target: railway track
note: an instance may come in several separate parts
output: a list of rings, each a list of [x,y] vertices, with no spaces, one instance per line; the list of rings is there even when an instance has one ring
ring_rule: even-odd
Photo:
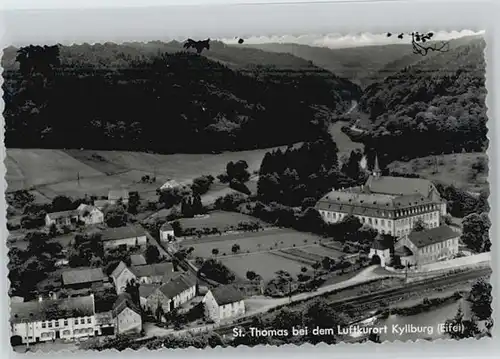
[[[466,281],[490,275],[492,271],[491,268],[484,268],[482,269],[477,269],[464,272],[454,273],[444,277],[433,278],[411,283],[405,285],[400,287],[383,290],[359,296],[345,298],[338,300],[333,300],[329,302],[333,307],[339,308],[347,304],[360,305],[366,304],[383,300],[391,299],[406,294],[433,288],[448,284],[452,284],[457,282]],[[238,323],[229,324],[215,329],[214,331],[220,334],[228,334],[232,333],[232,329],[236,327],[244,327],[250,325],[254,318],[262,314],[258,314]]]

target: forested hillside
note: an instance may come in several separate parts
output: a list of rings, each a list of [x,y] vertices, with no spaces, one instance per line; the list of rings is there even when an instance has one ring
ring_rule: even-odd
[[[6,147],[121,149],[164,153],[238,150],[267,147],[314,139],[324,131],[331,116],[343,113],[362,93],[358,86],[306,61],[287,54],[274,54],[255,49],[237,48],[218,43],[201,56],[185,52],[174,52],[182,48],[180,43],[124,44],[80,45],[60,48],[60,63],[49,76],[22,76],[15,62],[15,49],[7,48],[3,63],[7,69],[4,74],[6,133]]]
[[[468,44],[425,58],[380,82],[371,85],[366,88],[360,102],[361,108],[370,114],[371,123],[365,133],[350,133],[351,137],[365,143],[367,151],[377,152],[382,163],[388,163],[394,160],[407,159],[435,154],[463,152],[483,152],[487,146],[485,68],[484,51],[485,43],[483,39],[475,39]]]

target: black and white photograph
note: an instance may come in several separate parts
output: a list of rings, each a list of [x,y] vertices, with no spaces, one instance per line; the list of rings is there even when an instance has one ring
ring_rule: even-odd
[[[485,31],[429,29],[395,32],[308,34],[284,36],[234,34],[219,38],[190,35],[173,40],[165,33],[143,41],[113,41],[65,43],[32,41],[6,46],[2,54],[7,218],[10,344],[15,352],[203,348],[319,343],[328,344],[481,338],[492,337],[492,307],[488,137]]]

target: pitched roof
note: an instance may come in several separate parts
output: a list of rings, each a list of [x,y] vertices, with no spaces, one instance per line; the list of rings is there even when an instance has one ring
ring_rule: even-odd
[[[227,285],[225,286],[220,286],[213,289],[211,291],[216,301],[219,306],[225,305],[231,303],[238,302],[244,299],[244,297],[242,293],[232,285]]]
[[[86,269],[82,269],[76,270],[66,271],[62,273],[62,280],[64,285],[80,284],[89,283],[100,281],[104,280],[105,277],[102,268],[88,268]]]
[[[48,213],[51,219],[62,218],[67,217],[74,216],[78,215],[78,212],[75,210],[66,210],[68,211],[63,211]]]
[[[147,298],[160,286],[153,284],[141,284],[139,288],[140,297],[143,298]]]
[[[140,308],[134,303],[130,294],[126,293],[121,293],[117,298],[113,306],[112,313],[113,317],[115,317],[123,311],[127,307],[139,314],[141,314]]]
[[[413,194],[400,196],[396,196],[383,194],[363,193],[355,189],[350,190],[333,190],[319,200],[315,207],[319,210],[324,210],[338,212],[356,215],[360,215],[378,217],[395,218],[395,211],[412,208],[419,205],[423,206],[437,203],[420,194]],[[397,218],[403,217],[401,213],[397,212]]]
[[[130,270],[138,277],[164,276],[167,272],[173,272],[173,264],[170,262],[166,262],[160,263],[145,265],[135,266],[130,267]]]
[[[413,254],[413,252],[406,246],[402,246],[395,249],[395,255],[396,255],[400,257],[412,256]]]
[[[124,269],[127,268],[126,264],[122,261],[120,261],[113,271],[112,270],[111,277],[113,277],[115,279],[119,276]]]
[[[160,227],[161,231],[172,231],[173,229],[172,225],[170,223],[166,222]]]
[[[128,190],[124,189],[118,189],[114,190],[110,190],[108,194],[108,199],[110,200],[127,199],[129,198],[129,194]]]
[[[377,238],[373,241],[371,248],[378,250],[385,250],[390,249],[391,246],[390,245],[387,241]]]
[[[459,237],[459,234],[450,227],[448,226],[444,225],[439,227],[429,229],[425,229],[421,231],[413,231],[408,235],[408,239],[418,248],[421,248],[429,245],[443,242],[449,239]]]
[[[419,178],[396,177],[390,176],[382,176],[380,177],[370,176],[366,182],[366,186],[371,192],[383,194],[402,195],[418,193],[426,197],[430,195],[428,194],[433,190],[434,186],[430,180]]]
[[[94,206],[97,207],[102,207],[100,208],[104,207],[109,204],[109,201],[107,200],[95,200],[94,202]]]
[[[94,300],[93,296],[85,296],[81,297],[75,297],[63,298],[55,300],[49,299],[40,301],[34,301],[15,303],[16,302],[11,303],[11,322],[13,323],[41,321],[48,320],[70,318],[75,317],[90,316],[94,314]]]
[[[138,226],[131,225],[127,226],[114,228],[108,228],[102,232],[102,240],[104,241],[121,239],[137,237],[145,236],[146,234],[144,229]]]
[[[182,274],[172,279],[168,282],[162,285],[159,289],[166,297],[171,299],[183,292],[196,285],[196,279],[187,274]]]
[[[145,257],[141,254],[131,254],[130,257],[131,265],[134,266],[146,265],[147,263]]]

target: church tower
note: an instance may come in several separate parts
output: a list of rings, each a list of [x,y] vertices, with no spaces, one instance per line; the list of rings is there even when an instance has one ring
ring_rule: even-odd
[[[381,176],[381,171],[379,166],[378,157],[379,156],[375,155],[374,165],[373,169],[372,174],[373,177],[378,178]]]

